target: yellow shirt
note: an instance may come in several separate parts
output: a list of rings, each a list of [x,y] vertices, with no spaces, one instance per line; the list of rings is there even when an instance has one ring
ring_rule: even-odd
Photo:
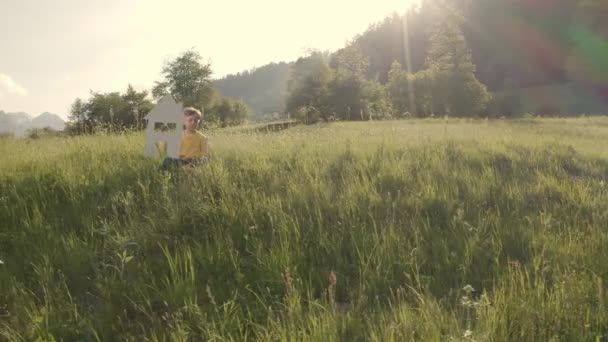
[[[208,138],[204,135],[198,131],[192,134],[186,133],[186,131],[183,131],[179,156],[180,159],[201,159],[204,157],[208,157]]]

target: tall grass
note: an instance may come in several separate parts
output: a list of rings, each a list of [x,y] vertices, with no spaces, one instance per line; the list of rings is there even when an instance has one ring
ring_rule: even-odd
[[[104,136],[0,141],[0,339],[18,340],[281,340],[358,341],[458,340],[469,341],[603,340],[608,338],[607,294],[608,265],[608,148],[608,120],[599,118],[503,122],[449,120],[335,124],[294,128],[280,133],[257,134],[222,131],[210,132],[215,161],[190,175],[159,172],[159,161],[143,157],[143,135]]]

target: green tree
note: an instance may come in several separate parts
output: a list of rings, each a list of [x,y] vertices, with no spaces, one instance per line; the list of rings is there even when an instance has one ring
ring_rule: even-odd
[[[116,114],[123,112],[126,106],[119,91],[118,92],[104,93],[92,92],[91,97],[87,103],[86,108],[87,108],[88,116],[94,120],[96,126],[104,125],[107,128],[115,128],[120,126],[120,117]]]
[[[435,24],[432,28],[432,32],[429,51],[427,56],[426,65],[433,84],[433,109],[435,113],[441,115],[468,116],[481,114],[491,97],[485,86],[475,77],[475,68],[470,50],[467,48],[465,38],[460,27],[463,23],[463,16],[446,3],[441,6],[437,6],[435,13]]]
[[[66,127],[66,131],[70,134],[82,134],[91,133],[93,128],[93,123],[88,116],[87,105],[81,98],[77,98],[71,105],[67,123]]]
[[[316,51],[312,51],[309,56],[300,58],[292,65],[290,76],[288,83],[288,90],[289,94],[286,103],[286,111],[292,114],[294,117],[310,123],[315,122],[320,116],[328,121],[330,109],[328,107],[329,85],[333,77],[333,73],[327,62],[328,54]],[[310,111],[320,114],[313,117],[307,115],[300,115]]]
[[[403,116],[406,112],[416,113],[414,81],[414,75],[402,70],[401,64],[397,61],[394,61],[389,72],[387,85],[386,85],[388,94],[393,110],[397,117]]]
[[[232,106],[232,102],[229,98],[225,97],[218,101],[218,102],[216,106],[214,107],[213,112],[215,112],[220,123],[221,127],[226,127],[228,124],[228,119],[230,116],[233,109]]]
[[[364,55],[369,58],[370,64],[366,76],[372,79],[376,79],[383,83],[388,82],[388,76],[394,60],[405,66],[409,65],[408,71],[412,73],[423,68],[428,42],[428,33],[426,28],[432,23],[427,13],[428,6],[421,5],[418,9],[411,7],[404,15],[393,14],[387,17],[381,22],[372,25],[362,34],[356,37],[353,43],[359,48]]]
[[[414,108],[413,114],[420,117],[428,117],[434,113],[435,98],[434,93],[435,76],[432,70],[427,70],[420,71],[413,75],[414,103],[413,110]]]
[[[362,97],[362,101],[364,105],[364,119],[368,118],[370,119],[383,119],[392,117],[392,108],[387,91],[386,86],[374,80],[366,80],[364,83]]]
[[[344,120],[366,120],[374,118],[378,119],[390,116],[392,110],[386,87],[375,80],[367,80],[366,75],[369,65],[369,59],[363,55],[361,51],[357,45],[352,44],[334,54],[331,64],[335,69],[334,73],[335,75],[329,84],[329,90],[330,96],[328,102],[328,106],[332,111],[337,113],[340,118]]]
[[[239,99],[233,102],[233,108],[232,115],[229,122],[233,125],[237,125],[242,124],[246,121],[251,114],[252,110],[243,99]]]
[[[216,100],[214,106],[209,109],[210,122],[218,124],[222,127],[233,126],[241,124],[245,122],[251,113],[250,107],[241,99],[235,100],[229,97],[222,97],[217,99]]]
[[[115,92],[107,93],[91,92],[91,97],[85,101],[79,98],[75,100],[71,107],[68,124],[68,130],[75,134],[90,133],[94,133],[96,129],[103,127],[110,130],[131,129],[139,129],[143,128],[143,117],[152,109],[153,105],[149,99],[147,91],[137,92],[130,84],[125,93]]]
[[[151,111],[154,105],[148,98],[148,91],[137,92],[129,83],[126,93],[122,94],[122,99],[125,104],[123,111],[118,113],[118,118],[123,126],[131,128],[142,129],[144,124],[143,120],[144,116]]]
[[[369,65],[369,61],[356,46],[351,45],[346,48],[341,50],[334,55],[331,64],[335,69],[335,76],[330,84],[330,95],[329,106],[336,112],[340,119],[347,120],[360,120],[364,119],[364,110],[367,104],[364,101],[364,88],[366,81],[365,74]]]
[[[206,109],[210,107],[211,100],[213,96],[213,89],[211,76],[212,72],[211,65],[202,63],[202,58],[198,52],[190,50],[185,52],[173,60],[167,63],[163,66],[162,73],[165,78],[161,81],[157,81],[152,91],[153,97],[157,99],[167,94],[171,94],[180,102],[185,106],[193,106],[200,109]]]

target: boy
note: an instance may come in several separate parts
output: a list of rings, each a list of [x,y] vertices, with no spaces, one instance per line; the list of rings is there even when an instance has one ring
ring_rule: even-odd
[[[184,121],[184,129],[182,133],[181,144],[180,148],[179,159],[172,158],[168,157],[163,160],[162,169],[166,169],[177,166],[184,166],[193,167],[207,162],[210,156],[209,150],[208,137],[197,131],[197,128],[202,118],[202,115],[200,111],[192,107],[188,107],[184,109],[185,120]]]

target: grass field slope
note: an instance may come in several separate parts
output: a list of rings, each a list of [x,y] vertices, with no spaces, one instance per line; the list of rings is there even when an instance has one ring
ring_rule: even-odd
[[[143,157],[144,135],[136,134],[65,138],[0,139],[0,340],[19,341],[192,341],[201,340],[230,341],[606,341],[608,333],[608,118],[506,120],[422,120],[331,124],[292,128],[269,134],[236,131],[208,131],[214,154],[214,162],[190,174],[170,174],[158,171],[160,161]]]

